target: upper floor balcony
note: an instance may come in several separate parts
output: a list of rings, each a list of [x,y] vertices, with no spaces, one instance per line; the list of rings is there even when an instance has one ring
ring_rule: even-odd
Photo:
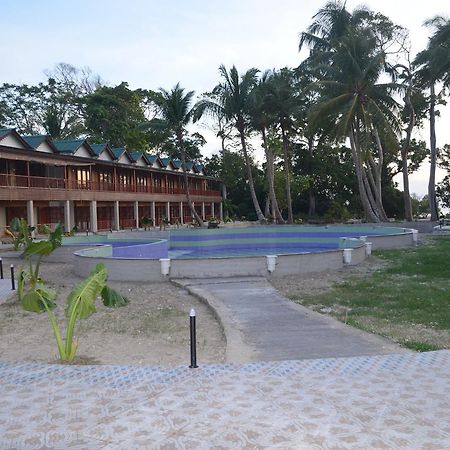
[[[19,188],[63,190],[73,190],[114,192],[168,194],[185,194],[185,188],[159,185],[132,183],[126,183],[84,180],[71,180],[63,178],[56,178],[9,174],[0,174],[0,188]],[[217,190],[205,189],[198,189],[190,187],[190,195],[221,197],[221,192]]]

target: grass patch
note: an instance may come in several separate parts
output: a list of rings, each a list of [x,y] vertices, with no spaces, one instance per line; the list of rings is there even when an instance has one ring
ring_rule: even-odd
[[[293,300],[319,311],[330,311],[331,315],[353,326],[386,336],[409,348],[419,351],[427,351],[450,347],[450,237],[434,237],[426,244],[414,248],[373,252],[375,256],[386,261],[385,267],[365,277],[351,277],[337,284],[330,290],[322,294],[307,296],[300,293],[291,297]]]

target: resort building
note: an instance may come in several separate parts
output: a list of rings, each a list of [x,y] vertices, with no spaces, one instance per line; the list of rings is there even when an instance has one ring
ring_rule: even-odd
[[[22,136],[12,129],[0,129],[0,226],[3,231],[13,217],[25,217],[31,226],[63,224],[66,232],[76,227],[80,231],[118,230],[143,227],[143,217],[150,219],[151,224],[158,226],[163,222],[182,225],[192,223],[191,213],[187,203],[181,161],[123,148],[112,148],[107,144],[90,144],[86,139],[54,141],[49,136]],[[203,166],[189,161],[186,165],[191,198],[198,214],[205,220],[216,217],[223,221],[222,196],[222,187],[219,180],[207,175]]]

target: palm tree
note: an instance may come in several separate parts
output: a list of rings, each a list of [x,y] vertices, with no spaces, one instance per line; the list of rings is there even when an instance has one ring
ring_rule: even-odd
[[[377,52],[374,38],[364,31],[354,31],[341,38],[339,45],[332,55],[332,64],[320,69],[324,77],[315,83],[321,98],[311,115],[312,128],[328,127],[328,132],[333,133],[337,139],[349,138],[357,177],[360,197],[367,220],[378,222],[387,219],[382,202],[381,189],[382,171],[384,154],[383,141],[399,129],[397,113],[398,105],[391,95],[401,89],[397,83],[378,84],[377,82],[384,68],[385,57],[383,52]],[[375,156],[372,148],[376,149]],[[384,131],[380,137],[380,130]]]
[[[293,224],[293,218],[290,174],[291,172],[291,144],[289,136],[293,127],[294,118],[300,112],[301,104],[294,87],[294,77],[292,72],[288,69],[282,69],[274,73],[268,82],[267,94],[265,103],[268,109],[274,117],[281,133],[282,144],[284,159],[283,157],[285,180],[286,199],[288,210],[288,223]]]
[[[396,83],[378,84],[378,80],[387,65],[386,55],[383,49],[399,29],[382,15],[382,25],[377,24],[379,14],[375,15],[369,10],[362,8],[349,13],[345,8],[345,3],[340,1],[328,2],[314,17],[314,21],[307,31],[300,35],[300,48],[306,44],[311,48],[311,54],[302,65],[314,73],[315,81],[312,85],[322,97],[310,116],[311,131],[317,131],[321,129],[338,139],[349,138],[354,162],[361,202],[367,219],[373,221],[387,220],[382,202],[381,187],[385,147],[384,142],[394,137],[394,131],[398,131],[398,121],[396,115],[398,106],[391,95],[400,89]]]
[[[254,68],[247,71],[240,77],[235,65],[228,72],[224,65],[220,65],[219,71],[223,81],[213,89],[213,97],[206,97],[198,102],[195,109],[194,122],[198,120],[205,112],[214,115],[223,114],[228,120],[232,120],[240,138],[242,150],[246,165],[250,192],[257,218],[261,223],[265,223],[266,219],[261,209],[256,195],[250,159],[247,148],[246,138],[249,128],[249,98],[251,93],[257,82],[257,75],[259,71]]]
[[[444,86],[450,86],[450,21],[440,16],[439,16],[425,22],[425,25],[434,28],[434,33],[430,38],[427,48],[417,55],[414,64],[418,69],[418,77],[423,85],[429,88],[430,92],[429,107],[430,129],[430,172],[428,188],[428,195],[432,222],[438,220],[438,208],[436,196],[435,176],[436,168],[437,151],[436,144],[436,105],[438,101],[438,95],[436,95],[436,85],[439,81],[443,82]]]
[[[275,168],[274,164],[275,158],[274,151],[268,142],[267,135],[268,128],[274,125],[274,118],[266,104],[268,87],[268,83],[272,74],[267,70],[262,76],[257,85],[251,93],[249,105],[249,121],[251,128],[261,134],[262,144],[266,157],[266,175],[268,186],[271,214],[273,220],[280,223],[285,223],[280,211],[275,191],[275,182],[274,184]]]
[[[184,182],[186,194],[186,199],[192,216],[200,227],[204,225],[203,221],[196,211],[190,197],[190,191],[186,166],[186,150],[184,144],[184,137],[186,134],[186,127],[189,123],[192,117],[194,109],[191,107],[194,91],[185,92],[178,82],[170,91],[160,88],[161,97],[158,103],[160,110],[161,120],[156,119],[152,120],[155,124],[163,127],[171,131],[174,135],[176,140],[176,144],[181,158]]]

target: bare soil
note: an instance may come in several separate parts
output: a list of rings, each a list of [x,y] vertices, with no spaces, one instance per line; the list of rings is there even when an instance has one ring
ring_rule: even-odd
[[[224,362],[226,343],[222,328],[209,307],[182,289],[167,283],[125,283],[109,282],[110,286],[116,289],[131,301],[125,308],[105,308],[101,301],[97,301],[97,312],[90,317],[81,321],[76,333],[79,340],[78,356],[75,363],[82,364],[114,364],[153,365],[169,366],[189,363],[189,311],[194,307],[197,317],[197,342],[198,362]],[[0,360],[21,360],[47,362],[57,362],[58,358],[56,345],[47,315],[23,311],[14,295],[9,299],[0,303]],[[58,292],[57,306],[55,313],[59,322],[65,327],[64,307],[66,297],[74,286],[82,280],[73,274],[69,264],[42,263],[41,276]]]

